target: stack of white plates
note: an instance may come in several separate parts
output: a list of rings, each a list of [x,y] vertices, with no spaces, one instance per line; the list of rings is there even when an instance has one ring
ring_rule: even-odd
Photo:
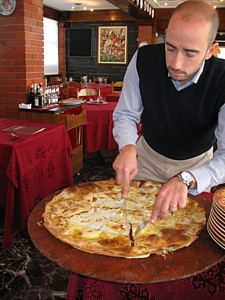
[[[214,195],[213,197],[213,201],[209,217],[207,224],[207,229],[209,234],[214,241],[220,246],[224,249],[225,249],[225,188],[220,188],[222,189],[217,190]]]

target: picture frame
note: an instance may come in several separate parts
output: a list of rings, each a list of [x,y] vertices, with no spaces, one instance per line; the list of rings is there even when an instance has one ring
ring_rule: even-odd
[[[127,26],[100,26],[98,29],[98,63],[101,64],[127,64]]]

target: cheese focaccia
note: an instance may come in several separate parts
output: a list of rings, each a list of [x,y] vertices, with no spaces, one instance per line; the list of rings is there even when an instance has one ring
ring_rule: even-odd
[[[44,226],[58,239],[69,244],[75,248],[90,253],[129,258],[145,258],[152,254],[164,255],[190,245],[194,241],[196,240],[206,221],[204,208],[200,204],[188,197],[186,207],[173,213],[170,212],[166,218],[158,218],[154,224],[149,222],[136,236],[135,233],[140,222],[150,220],[156,198],[162,184],[149,181],[132,181],[130,187],[128,195],[124,200],[121,196],[122,188],[116,184],[114,180],[107,180],[85,183],[64,189],[61,193],[53,197],[51,201],[47,203],[43,214],[44,222]]]

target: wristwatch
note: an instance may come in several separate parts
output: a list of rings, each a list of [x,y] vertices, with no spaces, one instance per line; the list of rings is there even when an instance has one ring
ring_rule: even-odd
[[[178,174],[177,175],[178,179],[183,183],[186,184],[188,188],[190,188],[194,182],[194,180],[193,176],[190,172],[186,171],[183,171]]]

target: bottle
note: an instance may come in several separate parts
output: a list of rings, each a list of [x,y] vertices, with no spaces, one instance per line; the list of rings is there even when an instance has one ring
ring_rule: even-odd
[[[34,99],[34,106],[37,108],[41,108],[42,106],[42,96],[40,92],[40,88],[38,84],[37,87]]]
[[[34,92],[36,95],[37,89],[37,83],[34,83],[33,88],[34,86]]]
[[[34,100],[35,98],[34,87],[32,84],[30,87],[30,90],[28,94],[28,103],[31,104],[32,107],[34,107]]]
[[[44,90],[43,85],[41,82],[39,85],[39,91],[42,97],[44,94]]]
[[[45,82],[45,89],[47,89],[48,83],[47,77],[44,78]]]

